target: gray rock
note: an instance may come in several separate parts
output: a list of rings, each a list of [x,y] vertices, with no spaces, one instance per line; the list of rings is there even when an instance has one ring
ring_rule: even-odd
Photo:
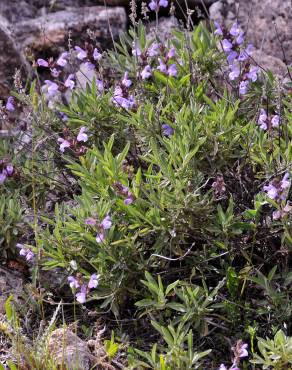
[[[13,80],[13,76],[16,68],[25,69],[26,73],[29,68],[22,53],[18,49],[13,37],[10,29],[9,24],[6,19],[0,16],[0,51],[1,49],[0,58],[0,99],[6,98],[9,94],[9,91],[12,85]]]
[[[260,50],[266,55],[270,55],[285,62],[285,57],[288,64],[292,62],[292,5],[291,0],[251,0],[247,2],[246,0],[221,0],[211,6],[210,12],[211,19],[220,21],[223,19],[228,26],[238,18],[239,23],[243,29],[247,32],[247,39],[254,44],[255,48]],[[284,58],[283,49],[285,53]]]
[[[53,331],[50,337],[48,345],[48,352],[50,356],[54,359],[54,365],[60,366],[62,368],[64,367],[69,370],[88,370],[93,368],[92,366],[97,362],[95,357],[91,353],[88,348],[87,343],[83,341],[75,334],[69,329],[65,328],[66,329],[57,329]]]
[[[172,30],[177,27],[178,27],[179,23],[176,17],[170,16],[172,17],[161,17],[159,20],[158,28],[157,33],[158,36],[161,41],[165,41],[169,38],[172,37]],[[148,23],[147,30],[147,34],[149,38],[154,38],[156,33],[156,23],[155,21]]]
[[[287,68],[285,64],[282,60],[278,58],[264,53],[259,50],[254,50],[251,55],[254,60],[261,66],[265,68],[266,70],[270,70],[275,74],[281,77],[282,77],[287,74]]]
[[[34,5],[32,1],[20,0],[11,0],[9,1],[0,1],[0,14],[8,20],[12,25],[15,24],[20,21],[25,19],[29,19],[34,17],[37,11],[37,9]]]
[[[5,312],[5,302],[10,295],[11,293],[15,297],[13,298],[17,300],[23,289],[23,281],[22,276],[18,271],[14,270],[9,270],[4,267],[0,267],[0,314],[4,314]]]
[[[125,10],[121,7],[109,8],[106,9],[101,6],[94,6],[90,7],[70,8],[43,16],[37,18],[32,20],[20,22],[15,29],[15,37],[22,50],[27,48],[40,53],[49,50],[56,53],[66,46],[68,42],[68,33],[70,30],[74,42],[82,42],[83,38],[87,40],[87,34],[86,32],[89,28],[93,33],[94,37],[105,47],[112,43],[112,36],[116,39],[120,32],[125,31],[127,22]]]

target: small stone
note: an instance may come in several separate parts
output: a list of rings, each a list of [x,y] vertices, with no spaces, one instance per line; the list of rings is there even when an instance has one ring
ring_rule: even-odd
[[[62,368],[64,367],[68,370],[88,370],[93,368],[96,363],[96,359],[89,350],[87,343],[83,341],[74,333],[68,328],[62,329],[57,329],[52,332],[49,339],[48,348],[48,352],[54,360],[54,365],[59,366]]]

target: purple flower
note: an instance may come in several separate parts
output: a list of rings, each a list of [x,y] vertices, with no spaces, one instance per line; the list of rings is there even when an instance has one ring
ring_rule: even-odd
[[[289,203],[290,202],[288,202],[283,209],[278,210],[273,212],[273,220],[278,220],[284,217],[290,213],[291,213],[292,209],[292,208]]]
[[[162,127],[163,131],[163,135],[166,136],[170,137],[171,136],[174,134],[174,129],[170,126],[167,124],[163,124]]]
[[[223,39],[222,44],[223,51],[226,53],[229,53],[232,49],[233,45],[232,44],[229,40],[225,39]]]
[[[102,81],[98,79],[96,79],[96,84],[99,91],[100,92],[102,92],[104,90],[104,86]]]
[[[71,289],[76,289],[80,287],[78,280],[72,276],[69,276],[68,279],[69,284]]]
[[[14,98],[11,96],[9,96],[7,100],[6,107],[5,105],[6,110],[10,111],[14,111],[15,109],[14,102]]]
[[[276,199],[278,195],[278,191],[276,187],[274,185],[270,184],[268,185],[263,187],[263,189],[266,193],[267,192],[268,197],[272,199]]]
[[[58,138],[58,142],[61,143],[60,146],[60,150],[63,154],[65,150],[65,149],[70,147],[71,143],[70,145],[70,142],[62,138]]]
[[[260,114],[257,122],[259,125],[261,129],[266,130],[267,130],[267,114],[265,110],[263,109],[261,109],[260,112]]]
[[[129,205],[133,203],[135,199],[134,195],[130,193],[128,193],[128,195],[126,199],[124,200],[124,204],[127,205]]]
[[[34,258],[34,253],[30,250],[28,250],[26,254],[26,260],[29,262],[33,260]]]
[[[240,34],[240,30],[238,26],[238,24],[236,21],[232,26],[229,33],[233,36],[236,37]]]
[[[102,58],[102,54],[99,52],[97,48],[95,48],[93,52],[93,59],[97,61],[101,59]]]
[[[146,65],[148,66],[145,66],[141,73],[141,78],[144,80],[150,78],[152,74],[152,71],[150,65]]]
[[[239,87],[239,94],[243,95],[247,93],[249,85],[249,81],[247,80],[243,81],[241,81]]]
[[[158,9],[158,5],[156,0],[151,0],[149,4],[148,5],[150,9],[150,10],[154,11]]]
[[[90,217],[85,219],[85,224],[91,226],[95,226],[96,224],[96,220],[93,218]]]
[[[86,285],[82,285],[81,288],[80,292],[75,295],[77,301],[82,304],[86,302],[86,297],[87,289]]]
[[[159,44],[155,42],[153,43],[152,43],[147,52],[150,57],[157,56],[159,52],[158,53]]]
[[[148,3],[149,8],[153,11],[159,10],[160,5],[162,7],[167,7],[168,5],[168,1],[166,0],[158,0],[160,1],[155,0],[151,0],[149,4]]]
[[[74,79],[74,74],[69,74],[69,75],[65,81],[64,84],[66,87],[72,90],[74,89],[75,83],[73,79]]]
[[[42,59],[37,59],[37,64],[38,66],[47,67],[49,66],[49,64],[46,60]]]
[[[239,45],[240,45],[244,42],[244,38],[245,34],[244,32],[240,32],[240,33],[236,39],[236,43]]]
[[[87,70],[89,70],[89,71],[94,69],[95,67],[95,65],[93,63],[89,62],[85,62],[84,65]]]
[[[6,170],[6,174],[9,176],[12,176],[14,171],[14,167],[11,165],[7,165],[5,169]]]
[[[169,76],[176,77],[177,73],[177,69],[176,64],[172,64],[168,67],[168,71],[167,72]]]
[[[61,118],[63,121],[67,121],[68,120],[68,116],[63,112],[59,112],[59,114]]]
[[[271,120],[272,127],[278,127],[280,122],[280,118],[279,115],[274,115]]]
[[[48,96],[50,97],[54,97],[57,93],[59,89],[58,85],[56,83],[49,80],[45,80],[45,84],[47,85]]]
[[[126,72],[125,71],[124,76],[122,80],[122,85],[124,85],[126,87],[130,87],[132,85],[132,81],[129,79],[128,78],[128,72]]]
[[[248,344],[244,343],[242,343],[242,344],[239,351],[239,357],[242,358],[243,358],[248,356],[248,352],[247,350]]]
[[[167,55],[166,55],[168,59],[172,59],[175,55],[175,48],[173,47],[171,47],[168,52]]]
[[[215,28],[214,34],[217,35],[218,35],[222,36],[223,34],[222,28],[221,28],[220,24],[216,21],[214,22]]]
[[[240,74],[240,65],[236,62],[234,63],[230,66],[230,68],[229,79],[232,81],[238,78]]]
[[[116,105],[117,105],[127,110],[131,108],[135,105],[135,101],[133,96],[130,96],[129,99],[123,97],[119,97],[115,98]]]
[[[111,217],[108,214],[102,221],[100,225],[104,230],[109,229],[112,225]]]
[[[142,53],[140,48],[137,44],[133,43],[132,55],[136,57],[137,57],[141,56]]]
[[[241,51],[241,52],[238,58],[239,61],[244,61],[248,59],[250,55],[253,50],[253,48],[254,48],[252,44],[248,44],[247,48],[245,50]]]
[[[159,58],[158,57],[159,65],[157,68],[159,70],[160,70],[161,73],[166,73],[167,71],[167,67],[165,63]]]
[[[97,243],[101,243],[105,238],[105,235],[103,229],[101,232],[96,235],[96,241]]]
[[[89,289],[93,289],[97,287],[99,282],[100,275],[94,274],[92,274],[88,283],[88,287]]]
[[[281,184],[281,188],[284,189],[288,189],[290,186],[290,180],[288,180],[290,175],[288,174],[290,173],[286,173],[280,183]]]
[[[30,249],[26,247],[22,244],[18,244],[20,243],[16,244],[16,247],[20,248],[19,254],[24,257],[25,257],[25,258],[27,262],[31,262],[34,258],[34,254]]]
[[[221,364],[218,370],[227,370],[226,366],[223,364]]]
[[[87,58],[87,51],[86,51],[78,46],[75,46],[75,50],[77,51],[77,58],[80,60],[85,60],[83,59]]]
[[[228,54],[227,59],[227,61],[229,65],[233,64],[233,63],[238,55],[239,54],[235,51],[233,50]]]
[[[87,131],[87,128],[83,126],[84,127],[81,127],[77,137],[77,141],[79,142],[83,141],[81,142],[86,142],[88,140],[88,136],[85,132]]]
[[[256,66],[251,66],[249,71],[247,75],[248,79],[249,79],[253,82],[255,82],[257,79],[258,67]]]
[[[267,194],[269,198],[274,199],[284,200],[286,196],[287,190],[290,186],[289,173],[286,173],[281,181],[280,181],[276,179],[274,180],[269,184],[263,187],[263,189]]]
[[[3,184],[6,179],[7,176],[6,171],[2,170],[4,171],[0,172],[0,184]]]
[[[128,109],[132,108],[135,104],[135,100],[133,96],[132,95],[127,98],[123,96],[123,91],[120,86],[117,86],[114,91],[113,97],[112,99],[113,103],[117,106],[124,107],[122,108]]]
[[[51,75],[56,78],[59,77],[60,74],[62,72],[60,71],[59,70],[55,68],[51,68],[50,71],[51,71]]]
[[[58,65],[62,67],[63,67],[68,64],[67,63],[66,57],[67,58],[68,56],[68,52],[63,52],[59,58],[58,59],[56,63]]]

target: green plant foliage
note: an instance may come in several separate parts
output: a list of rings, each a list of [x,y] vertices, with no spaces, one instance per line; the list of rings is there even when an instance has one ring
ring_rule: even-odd
[[[251,362],[255,364],[261,365],[263,369],[267,369],[271,368],[277,370],[289,369],[292,364],[292,337],[287,337],[282,330],[278,330],[273,339],[268,339],[258,338],[258,343],[257,343],[260,354],[255,354],[254,358]]]
[[[85,61],[95,62],[94,77],[84,88],[66,89],[65,83],[56,80],[54,101],[46,91],[47,87],[32,83],[29,93],[19,92],[13,95],[28,112],[29,134],[21,132],[1,146],[1,172],[9,161],[16,167],[15,174],[2,180],[1,189],[17,192],[15,196],[1,196],[0,213],[0,243],[3,250],[13,249],[16,242],[22,238],[20,227],[25,205],[33,222],[33,232],[25,239],[35,255],[35,271],[51,270],[64,272],[58,297],[76,316],[76,304],[82,318],[89,312],[108,321],[109,332],[104,344],[107,358],[113,360],[128,346],[127,369],[223,369],[223,362],[230,364],[230,369],[248,369],[250,351],[256,364],[277,369],[288,369],[290,339],[281,331],[284,327],[290,336],[292,319],[291,296],[291,259],[292,237],[291,220],[292,107],[291,92],[270,72],[257,70],[255,80],[248,77],[255,66],[252,57],[241,63],[235,79],[230,78],[230,68],[221,49],[222,37],[213,35],[203,23],[191,30],[173,29],[173,37],[161,41],[157,31],[149,36],[141,21],[126,34],[122,34],[113,51],[104,52],[98,63],[91,54],[96,45],[87,44]],[[274,340],[258,339],[258,356],[255,337],[277,332]],[[81,328],[88,335],[94,331],[89,318]],[[239,91],[241,82],[248,83],[248,89],[244,94]],[[42,296],[34,273],[35,295]],[[7,304],[7,317],[12,315]],[[45,303],[53,303],[50,295]],[[76,54],[73,47],[70,58]]]
[[[13,197],[7,197],[4,193],[0,198],[0,236],[1,258],[7,258],[8,254],[12,255],[16,253],[16,248],[15,248],[17,240],[21,237],[23,230],[24,224],[23,220],[23,216],[24,210],[19,202],[19,194],[16,193]]]

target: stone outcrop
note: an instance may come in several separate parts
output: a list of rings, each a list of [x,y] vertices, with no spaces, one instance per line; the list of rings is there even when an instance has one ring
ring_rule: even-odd
[[[25,59],[22,54],[18,49],[10,29],[9,28],[9,24],[7,20],[0,15],[0,51],[1,49],[0,58],[0,98],[3,96],[7,96],[13,80],[13,76],[16,68],[23,68],[26,73],[29,67]]]
[[[108,7],[91,5],[101,3],[93,0],[62,0],[55,2],[47,0],[12,0],[8,2],[0,1],[0,47],[1,51],[0,62],[0,99],[6,99],[12,86],[13,78],[16,68],[21,69],[24,76],[28,75],[32,61],[40,57],[56,56],[68,46],[70,34],[71,45],[82,45],[89,37],[87,30],[91,31],[90,35],[99,45],[104,50],[112,45],[112,38],[117,39],[120,33],[126,31],[127,23],[127,15],[124,7],[116,6],[109,6],[120,3],[124,5],[125,1],[106,0]]]
[[[47,49],[56,51],[60,48],[64,48],[68,43],[69,30],[71,33],[72,41],[80,42],[85,41],[88,37],[86,30],[92,31],[92,36],[106,48],[112,41],[112,37],[117,38],[119,33],[126,30],[126,14],[124,8],[118,7],[110,8],[106,8],[102,6],[93,6],[91,7],[70,8],[36,18],[37,19],[23,21],[18,24],[15,30],[15,37],[19,45],[21,45],[23,52],[27,47],[35,51],[42,52]]]
[[[253,43],[257,50],[256,55],[262,54],[261,60],[263,67],[272,69],[276,72],[283,71],[284,61],[287,65],[292,63],[292,5],[291,0],[252,0],[248,1],[244,0],[220,0],[213,4],[209,10],[211,19],[225,24],[229,26],[237,19],[243,30],[246,31],[249,42]]]
[[[17,301],[23,290],[23,275],[19,272],[15,270],[10,270],[4,267],[0,267],[0,293],[1,291],[0,298],[0,314],[4,314],[5,312],[5,303],[8,297],[12,294],[15,300]]]
[[[87,370],[91,369],[95,362],[95,358],[90,352],[88,348],[87,343],[83,341],[75,334],[71,330],[67,328],[68,329],[57,329],[53,331],[50,337],[48,347],[48,351],[50,355],[54,360],[54,363],[62,368],[64,367],[69,370],[74,370],[78,369]]]

